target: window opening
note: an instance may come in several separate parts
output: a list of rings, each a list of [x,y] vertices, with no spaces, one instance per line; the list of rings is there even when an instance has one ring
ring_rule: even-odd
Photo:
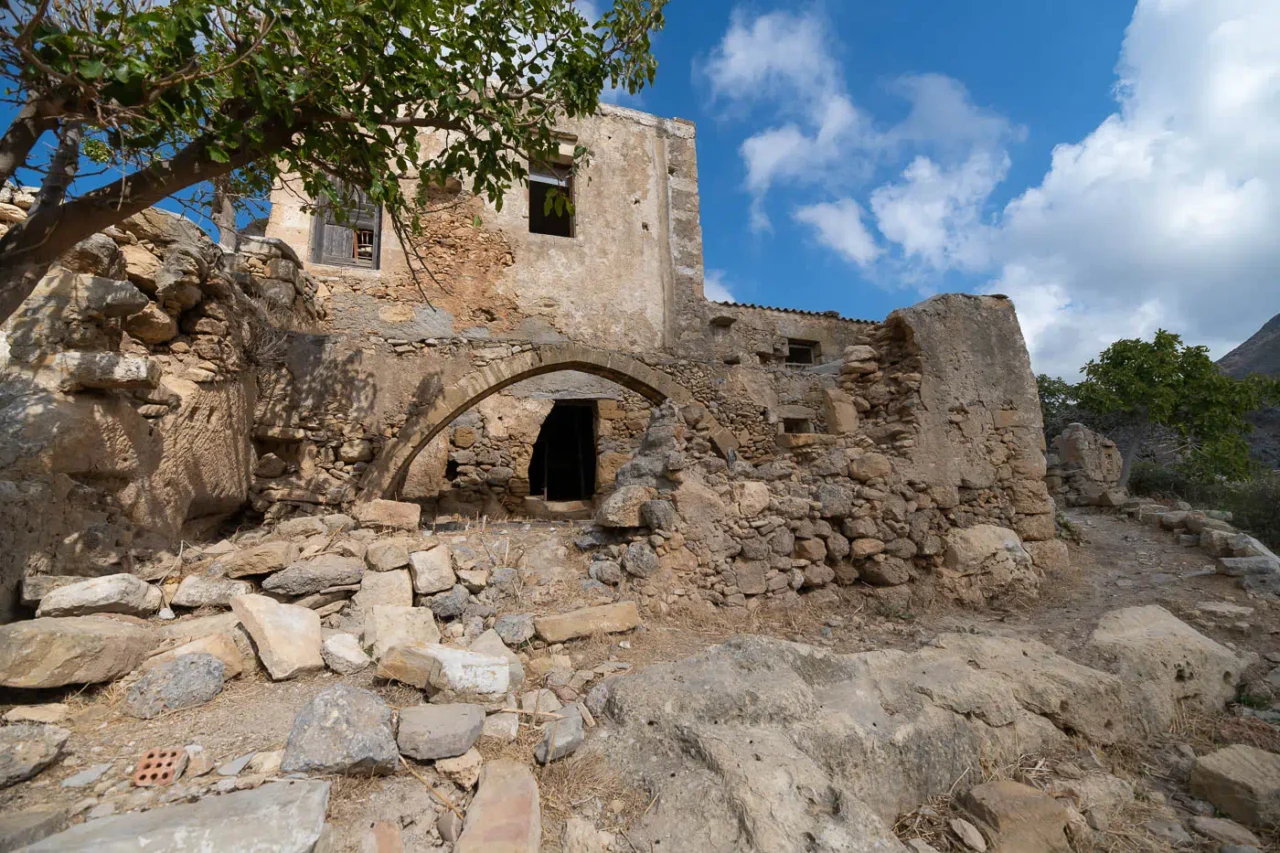
[[[572,168],[565,165],[535,165],[530,168],[528,184],[529,190],[529,228],[531,233],[573,238],[575,231],[574,216],[566,206],[574,201]],[[548,199],[557,194],[562,197],[554,201],[548,211]]]
[[[805,434],[813,432],[812,421],[807,419],[789,418],[783,418],[783,431],[787,434]]]
[[[795,339],[788,339],[788,348],[784,363],[802,365],[811,365],[816,363],[820,351],[818,342]]]
[[[551,501],[587,500],[594,496],[596,489],[596,468],[597,460],[595,426],[596,409],[593,401],[557,401],[544,421],[534,446],[529,470],[530,494]]]
[[[311,259],[315,263],[361,267],[375,269],[379,266],[381,219],[381,206],[369,202],[366,193],[352,189],[345,208],[322,201],[314,214]]]

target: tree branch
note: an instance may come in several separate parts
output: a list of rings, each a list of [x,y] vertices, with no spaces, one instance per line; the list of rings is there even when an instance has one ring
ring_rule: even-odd
[[[45,108],[45,102],[32,95],[22,107],[0,140],[0,186],[12,178],[18,169],[24,166],[32,149],[44,133],[57,127],[57,118],[49,114]]]

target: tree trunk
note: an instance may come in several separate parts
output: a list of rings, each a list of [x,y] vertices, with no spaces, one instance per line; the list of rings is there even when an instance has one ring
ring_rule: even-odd
[[[211,218],[218,230],[218,243],[227,252],[236,252],[238,245],[238,233],[236,227],[236,212],[230,190],[229,175],[212,180],[214,190],[211,205]]]
[[[3,184],[13,177],[17,170],[25,165],[31,150],[43,134],[57,126],[57,118],[45,115],[45,104],[33,98],[25,102],[0,140],[0,184]]]
[[[93,190],[71,201],[57,204],[37,205],[26,219],[13,225],[0,240],[0,324],[4,323],[30,294],[47,268],[76,243],[151,206],[178,191],[204,181],[220,177],[283,148],[299,128],[279,126],[265,130],[261,143],[247,142],[230,151],[226,162],[216,162],[207,154],[214,139],[197,139],[169,160],[160,160],[111,184]]]

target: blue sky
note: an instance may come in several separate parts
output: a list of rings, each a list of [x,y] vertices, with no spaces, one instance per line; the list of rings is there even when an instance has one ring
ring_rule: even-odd
[[[673,0],[655,50],[661,64],[656,85],[625,105],[697,121],[707,277],[740,301],[839,312],[872,320],[943,289],[1008,293],[1017,303],[1036,369],[1067,376],[1113,340],[1170,328],[1221,356],[1280,309],[1280,85],[1280,4],[1243,0],[1082,0],[1054,3],[1001,0],[794,3]]]

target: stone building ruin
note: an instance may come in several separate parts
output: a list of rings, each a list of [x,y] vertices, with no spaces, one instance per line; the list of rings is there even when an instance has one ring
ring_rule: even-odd
[[[573,175],[559,163],[534,164],[531,185],[513,190],[500,210],[453,185],[434,189],[421,236],[405,251],[377,208],[313,212],[286,180],[276,191],[263,235],[242,237],[237,254],[226,254],[188,220],[152,209],[75,247],[3,329],[0,345],[0,619],[10,619],[66,580],[131,571],[183,539],[200,539],[241,512],[268,520],[345,511],[377,499],[418,503],[427,518],[540,518],[594,520],[592,578],[633,585],[642,606],[654,605],[675,585],[687,599],[732,606],[857,583],[898,608],[939,595],[974,604],[1003,595],[1034,595],[1042,570],[1066,559],[1046,485],[1042,428],[1033,375],[1011,302],[996,296],[941,295],[875,323],[797,310],[709,302],[705,299],[694,125],[604,105],[595,119],[565,124],[562,149],[590,148],[591,164]],[[31,201],[18,190],[0,197],[0,222],[17,221]],[[572,194],[572,217],[545,214],[548,187]]]

